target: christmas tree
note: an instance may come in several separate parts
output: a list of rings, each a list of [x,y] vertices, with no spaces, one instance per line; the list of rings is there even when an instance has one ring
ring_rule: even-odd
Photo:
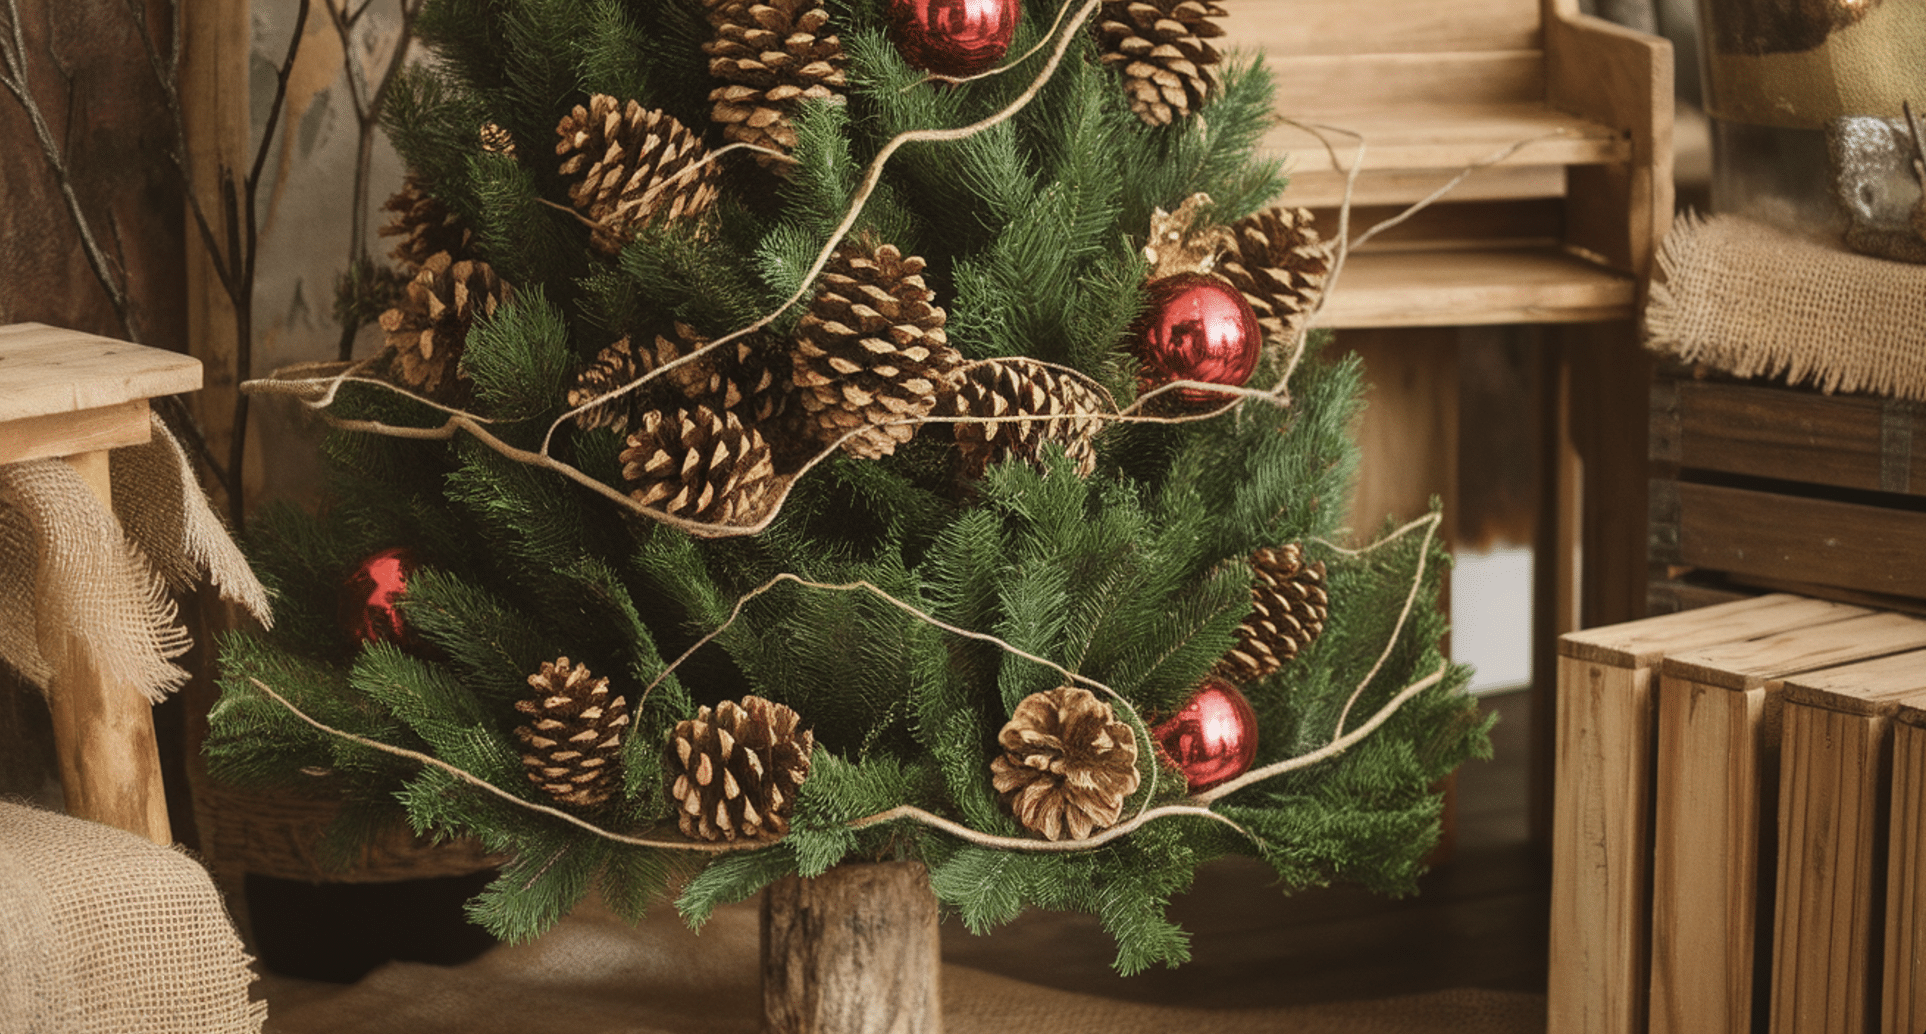
[[[1281,166],[1254,153],[1273,116],[1261,61],[1215,50],[1219,8],[1192,0],[1069,2],[946,33],[897,0],[431,0],[418,25],[435,58],[398,81],[385,126],[412,173],[390,206],[400,292],[380,355],[328,376],[286,383],[326,413],[333,503],[319,516],[284,507],[255,518],[250,552],[279,601],[274,633],[228,636],[208,752],[216,776],[251,786],[329,784],[345,797],[340,846],[401,818],[426,835],[470,834],[512,859],[470,912],[507,939],[538,935],[592,889],[630,916],[670,890],[692,923],[782,877],[868,859],[922,860],[941,905],[979,932],[1034,906],[1094,911],[1117,940],[1120,971],[1186,959],[1186,937],[1163,913],[1202,862],[1234,853],[1262,857],[1287,890],[1339,880],[1408,893],[1440,823],[1436,780],[1488,746],[1462,670],[1441,658],[1436,515],[1340,547],[1362,371],[1304,328],[1332,255],[1299,212],[1280,208]]]

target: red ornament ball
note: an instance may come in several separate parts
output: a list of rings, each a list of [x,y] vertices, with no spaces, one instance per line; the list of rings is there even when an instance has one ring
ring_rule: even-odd
[[[886,0],[886,11],[896,46],[905,60],[913,66],[938,75],[966,77],[996,66],[1010,47],[1021,12],[1021,0]]]
[[[408,581],[419,565],[412,551],[406,548],[390,548],[375,553],[361,561],[347,577],[341,589],[338,615],[343,632],[357,643],[390,642],[407,649],[418,648],[421,644],[413,629],[404,619],[396,603],[405,594]]]
[[[1200,791],[1240,776],[1250,768],[1256,756],[1258,736],[1257,715],[1237,686],[1223,679],[1213,678],[1206,680],[1178,713],[1152,729],[1152,736],[1163,755],[1185,774],[1191,792]]]
[[[1139,391],[1147,391],[1174,380],[1187,380],[1241,387],[1251,376],[1260,353],[1263,335],[1252,308],[1235,287],[1219,277],[1194,273],[1182,273],[1155,280],[1148,285],[1149,306],[1131,329],[1132,349],[1141,360]],[[1167,393],[1186,406],[1205,408],[1233,401],[1234,396],[1199,388],[1183,388]]]

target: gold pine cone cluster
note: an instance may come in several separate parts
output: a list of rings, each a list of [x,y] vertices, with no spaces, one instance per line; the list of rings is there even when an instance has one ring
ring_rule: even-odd
[[[1123,801],[1138,788],[1137,745],[1131,726],[1117,718],[1110,704],[1081,687],[1066,686],[1025,697],[997,737],[1003,752],[991,762],[993,787],[1021,825],[1051,841],[1081,840],[1118,822]]]
[[[680,721],[672,733],[669,763],[671,796],[677,803],[678,826],[685,836],[706,841],[773,840],[786,834],[797,794],[810,772],[814,734],[800,727],[800,716],[792,708],[750,695],[739,704],[726,700],[713,709],[701,707],[694,718]]]
[[[607,677],[594,678],[585,665],[573,664],[567,656],[542,664],[540,671],[527,677],[534,696],[517,701],[515,709],[530,719],[513,730],[524,749],[521,758],[527,779],[562,804],[588,808],[606,802],[619,786],[622,741],[630,719],[625,697],[610,690]]]

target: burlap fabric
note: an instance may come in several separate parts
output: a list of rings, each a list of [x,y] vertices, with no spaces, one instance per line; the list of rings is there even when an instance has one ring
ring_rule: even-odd
[[[0,1034],[237,1034],[261,1031],[267,1004],[249,1002],[250,966],[208,874],[188,856],[111,827],[0,801]]]
[[[1645,321],[1648,348],[1688,363],[1701,363],[1741,377],[1776,377],[1828,391],[1856,392],[1926,401],[1926,266],[1870,258],[1734,216],[1681,217],[1662,245]]]
[[[635,928],[592,905],[584,906],[534,942],[497,948],[473,963],[451,968],[393,962],[348,988],[266,979],[263,985],[272,1007],[267,1034],[756,1034],[760,1029],[758,915],[754,903],[721,908],[699,935],[685,929],[665,903]],[[1009,1034],[1013,1031],[1047,1031],[1051,1034],[1268,1034],[1543,1034],[1546,1008],[1543,995],[1483,990],[1454,990],[1380,1000],[1268,1008],[1220,1009],[1149,1005],[1059,990],[958,966],[947,966],[941,976],[945,1034]]]
[[[115,450],[109,455],[114,513],[102,506],[72,466],[56,458],[0,465],[0,585],[0,659],[44,691],[64,666],[84,662],[108,680],[133,684],[156,702],[188,678],[172,661],[192,645],[166,589],[188,588],[205,575],[231,600],[241,604],[265,624],[270,620],[266,593],[201,493],[183,450],[156,417],[150,443]]]

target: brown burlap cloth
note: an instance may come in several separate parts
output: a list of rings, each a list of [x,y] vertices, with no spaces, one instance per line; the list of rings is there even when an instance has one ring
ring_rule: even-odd
[[[499,947],[473,962],[452,968],[393,962],[347,988],[267,978],[262,983],[272,1005],[267,1034],[756,1034],[759,1030],[758,914],[752,904],[721,909],[699,935],[689,932],[664,904],[634,928],[591,904],[579,909],[544,936],[528,944]],[[1546,1021],[1543,995],[1481,990],[1454,990],[1379,1000],[1268,1008],[1225,1009],[1143,1004],[1059,990],[958,966],[946,966],[942,974],[945,1034],[1009,1034],[1013,1031],[1044,1031],[1056,1034],[1250,1034],[1281,1032],[1292,1034],[1543,1034]]]
[[[1687,217],[1678,220],[1662,245],[1645,319],[1648,349],[1690,363],[1701,363],[1741,377],[1779,377],[1826,391],[1866,393],[1926,402],[1926,266],[1859,256],[1836,245],[1799,236],[1734,216]]]
[[[250,965],[208,874],[188,856],[108,826],[0,801],[0,1034],[238,1034],[261,1031],[266,1005],[249,1001]]]

